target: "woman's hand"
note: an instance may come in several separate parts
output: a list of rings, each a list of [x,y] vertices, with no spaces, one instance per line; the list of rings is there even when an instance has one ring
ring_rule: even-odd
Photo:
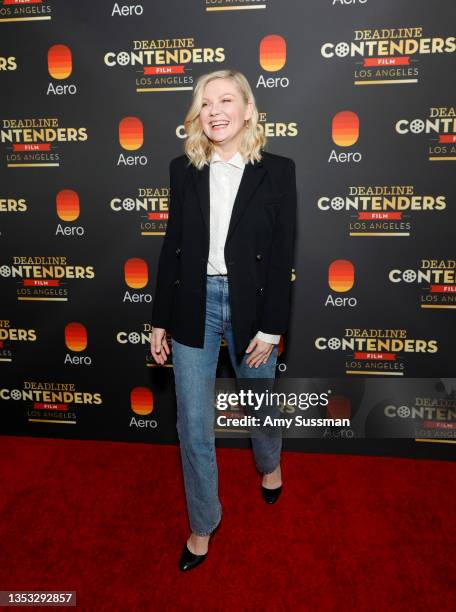
[[[158,328],[154,327],[151,334],[151,346],[150,350],[153,357],[157,364],[163,365],[165,363],[170,352],[167,342],[166,337],[166,330],[163,328]]]
[[[254,336],[250,342],[246,350],[246,354],[253,350],[246,361],[246,364],[250,367],[259,367],[262,363],[266,363],[275,345],[268,342],[262,340]]]

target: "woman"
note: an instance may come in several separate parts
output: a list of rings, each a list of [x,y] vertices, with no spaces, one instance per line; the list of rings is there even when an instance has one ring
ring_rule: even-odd
[[[160,253],[152,317],[151,352],[157,364],[164,364],[170,352],[165,333],[170,332],[177,403],[177,423],[189,520],[191,530],[180,559],[180,568],[188,571],[206,559],[210,536],[220,523],[222,510],[218,495],[218,477],[214,439],[214,405],[213,394],[221,337],[225,337],[236,378],[274,379],[279,339],[288,327],[292,263],[296,221],[296,190],[295,165],[292,159],[262,151],[266,142],[264,131],[258,123],[258,112],[250,85],[243,74],[235,70],[220,70],[200,76],[196,84],[191,105],[184,122],[187,136],[183,154],[170,162],[171,200],[166,234]],[[251,439],[256,466],[262,475],[261,491],[266,502],[275,503],[282,490],[280,463],[281,436]]]

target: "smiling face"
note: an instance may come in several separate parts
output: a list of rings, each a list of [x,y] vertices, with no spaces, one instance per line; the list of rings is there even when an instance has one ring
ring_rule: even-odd
[[[216,146],[227,150],[237,148],[240,142],[245,120],[251,117],[253,106],[252,102],[245,103],[237,86],[231,79],[216,78],[206,84],[203,94],[202,106],[199,117],[201,125],[206,135]]]

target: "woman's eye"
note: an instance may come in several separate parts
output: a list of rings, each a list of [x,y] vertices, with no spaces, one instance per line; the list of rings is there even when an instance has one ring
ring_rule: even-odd
[[[226,98],[221,101],[226,102],[230,102],[231,100],[232,99],[228,99]],[[207,103],[202,103],[202,107],[208,106],[207,105]]]

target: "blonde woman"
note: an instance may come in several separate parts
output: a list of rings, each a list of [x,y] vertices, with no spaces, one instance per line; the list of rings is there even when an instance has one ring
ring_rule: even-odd
[[[180,568],[185,571],[198,566],[207,556],[210,536],[221,522],[222,509],[218,495],[218,474],[215,449],[213,392],[222,334],[226,340],[230,358],[237,378],[274,378],[279,340],[288,327],[297,202],[295,164],[292,159],[263,151],[267,139],[258,121],[258,112],[251,88],[245,76],[237,70],[218,70],[201,76],[196,83],[191,104],[184,121],[187,136],[183,154],[169,162],[171,195],[167,229],[160,253],[152,316],[151,352],[156,363],[164,365],[170,352],[165,333],[170,333],[177,405],[177,424],[189,521],[191,532],[180,558]],[[262,475],[261,491],[265,502],[274,503],[282,491],[280,460],[282,438],[276,437],[251,438],[256,467]]]

